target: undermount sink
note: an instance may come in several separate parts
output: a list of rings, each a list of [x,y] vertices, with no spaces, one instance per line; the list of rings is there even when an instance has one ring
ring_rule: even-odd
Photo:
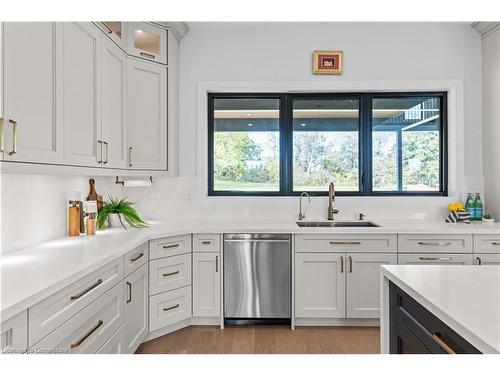
[[[356,228],[357,227],[379,227],[381,226],[370,221],[297,221],[296,224],[300,227],[352,227]]]

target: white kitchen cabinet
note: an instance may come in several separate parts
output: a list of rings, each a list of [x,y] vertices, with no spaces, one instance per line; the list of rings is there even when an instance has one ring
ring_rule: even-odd
[[[500,254],[482,253],[478,254],[474,254],[474,264],[479,265],[500,265]]]
[[[125,344],[126,353],[134,353],[148,333],[148,265],[145,263],[138,269],[128,276],[125,280],[126,293],[125,310],[125,324],[124,328]]]
[[[144,61],[133,58],[128,58],[127,78],[128,90],[128,121],[127,125],[128,151],[128,166],[132,169],[159,170],[167,170],[167,68],[162,65]]]
[[[473,244],[472,235],[439,234],[437,235],[415,234],[405,235],[398,235],[398,252],[403,253],[467,253],[472,252]]]
[[[299,318],[345,318],[345,254],[331,253],[295,253],[295,316]]]
[[[126,37],[127,29],[125,23],[120,21],[103,21],[99,22],[96,22],[96,24],[108,37],[111,40],[115,43],[124,51],[126,50]]]
[[[491,235],[474,235],[474,253],[487,253],[500,254],[500,234],[495,234]]]
[[[126,347],[124,325],[122,325],[113,335],[95,354],[129,354]]]
[[[447,264],[462,265],[469,265],[473,264],[473,254],[450,254],[422,253],[420,254],[398,254],[398,264],[436,264],[443,265]]]
[[[129,22],[126,24],[127,28],[127,53],[140,58],[164,64],[167,64],[167,32],[165,29],[143,22]]]
[[[347,308],[346,315],[349,318],[379,318],[380,314],[380,265],[397,264],[397,255],[384,253],[346,253],[346,276],[347,280],[346,291],[346,304]]]
[[[24,311],[5,321],[0,324],[0,333],[1,341],[0,348],[2,353],[10,353],[17,354],[24,353],[28,346],[28,325],[27,310]]]
[[[127,98],[126,83],[126,54],[119,48],[108,38],[102,38],[102,57],[101,90],[101,134],[97,136],[103,145],[102,166],[110,168],[126,168],[127,163],[126,124],[127,117],[126,112],[126,102]]]
[[[191,286],[187,286],[178,289],[150,296],[149,303],[150,304],[149,309],[150,321],[149,319],[150,332],[182,321],[191,317],[192,301]]]
[[[101,38],[102,34],[94,24],[88,23],[64,22],[63,27],[63,107],[65,164],[94,167],[101,166],[103,159],[103,144],[99,137],[101,133],[100,94]]]
[[[210,253],[193,253],[193,317],[219,317],[221,312],[220,306],[221,302],[221,284],[220,261],[220,256],[218,252]]]
[[[1,57],[3,68],[3,112],[0,117],[4,118],[3,141],[1,147],[4,160],[40,163],[63,163],[63,125],[61,118],[60,64],[61,64],[60,31],[63,24],[50,22],[2,22],[3,46]]]

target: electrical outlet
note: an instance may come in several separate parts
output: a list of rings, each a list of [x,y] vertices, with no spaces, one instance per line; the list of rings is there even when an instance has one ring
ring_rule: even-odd
[[[187,202],[191,202],[192,200],[192,193],[190,192],[185,192],[184,195],[184,201]]]

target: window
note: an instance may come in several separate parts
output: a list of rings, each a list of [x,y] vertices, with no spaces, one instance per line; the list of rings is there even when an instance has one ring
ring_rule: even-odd
[[[303,190],[312,195],[326,195],[329,182],[334,181],[338,195],[447,195],[446,144],[446,93],[426,93],[285,94],[209,94],[209,138],[208,173],[209,195],[299,195]]]

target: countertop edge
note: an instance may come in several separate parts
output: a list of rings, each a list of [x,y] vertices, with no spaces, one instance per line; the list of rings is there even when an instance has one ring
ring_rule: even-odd
[[[500,351],[489,345],[459,322],[450,316],[448,314],[411,287],[402,280],[393,274],[383,266],[381,266],[383,277],[391,281],[413,298],[420,304],[441,320],[462,337],[474,346],[484,354],[499,354]]]

